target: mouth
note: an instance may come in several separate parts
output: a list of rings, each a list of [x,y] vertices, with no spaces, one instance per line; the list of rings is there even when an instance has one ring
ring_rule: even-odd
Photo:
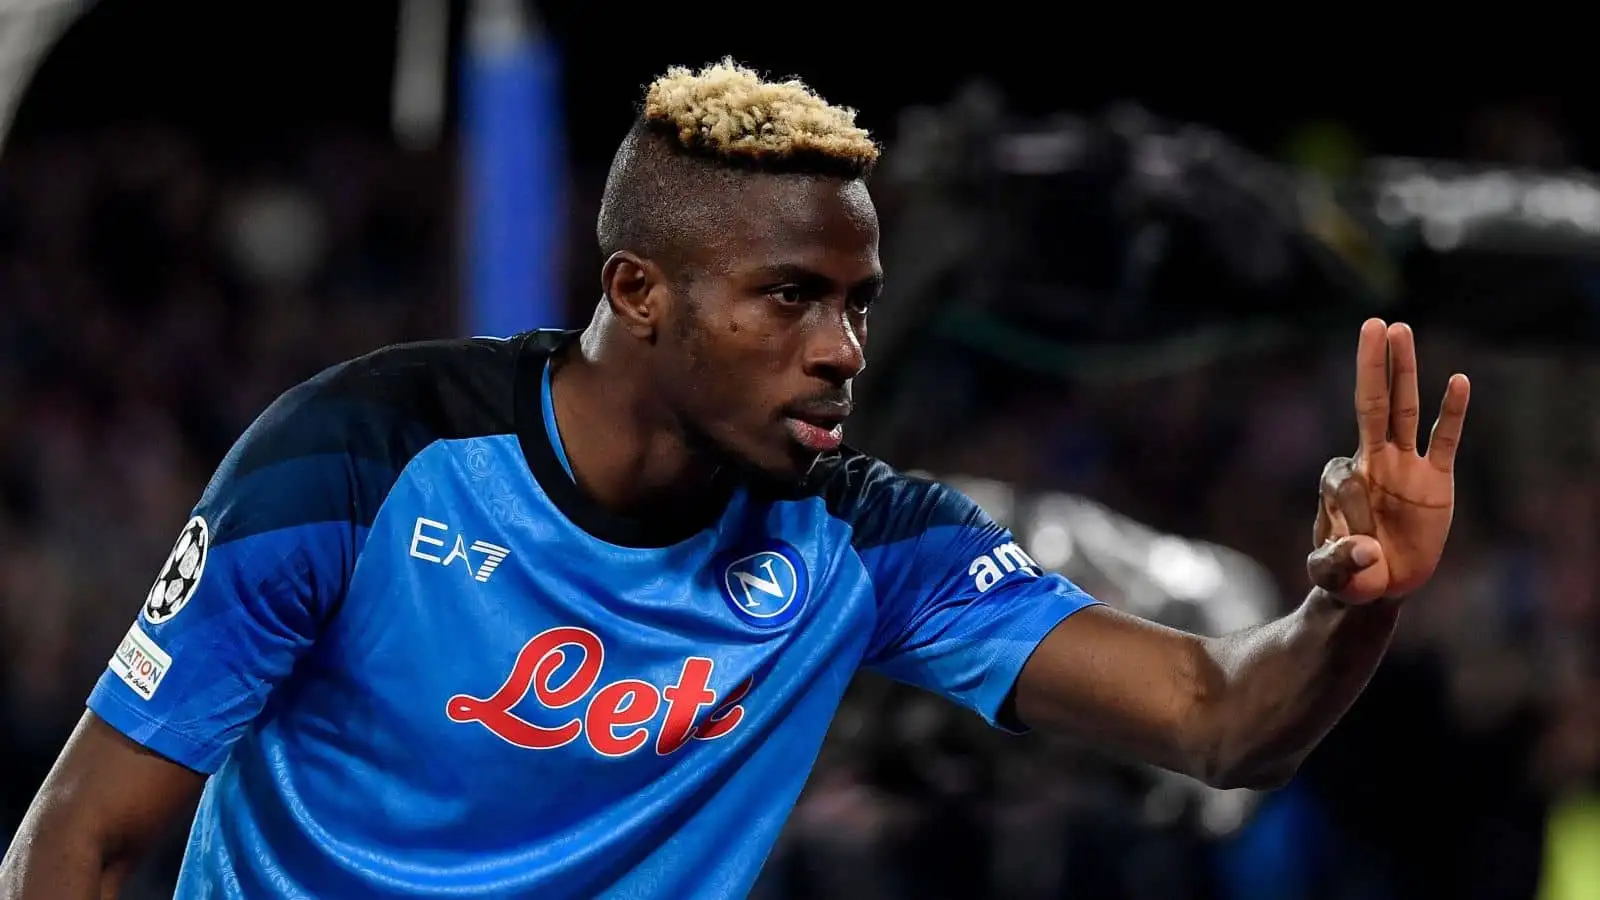
[[[843,423],[851,411],[847,404],[830,404],[830,405],[789,411],[785,416],[784,423],[792,439],[809,450],[821,453],[837,449],[843,442]]]

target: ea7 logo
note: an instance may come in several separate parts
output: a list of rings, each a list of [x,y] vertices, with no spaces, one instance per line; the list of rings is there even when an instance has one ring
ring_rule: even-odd
[[[447,567],[454,565],[459,561],[478,582],[487,582],[494,572],[510,553],[508,548],[479,540],[468,545],[463,535],[455,533],[453,544],[449,541],[451,529],[447,524],[422,517],[416,520],[409,552],[411,557]],[[421,549],[424,545],[442,548],[450,545],[450,551],[443,556]],[[476,557],[469,555],[469,549]]]
[[[968,575],[973,577],[975,587],[979,593],[984,593],[1007,575],[1019,571],[1032,575],[1038,575],[1040,571],[1036,562],[1019,546],[1014,542],[1009,542],[995,548],[988,553],[977,557],[969,566]]]

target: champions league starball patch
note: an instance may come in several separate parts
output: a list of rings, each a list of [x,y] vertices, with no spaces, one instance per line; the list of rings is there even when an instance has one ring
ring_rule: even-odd
[[[158,625],[172,618],[182,610],[194,594],[205,567],[209,545],[209,529],[204,519],[196,516],[187,523],[148,595],[143,610],[143,616],[151,625]]]

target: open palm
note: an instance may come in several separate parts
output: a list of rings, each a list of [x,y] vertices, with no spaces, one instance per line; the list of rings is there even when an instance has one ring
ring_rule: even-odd
[[[1451,525],[1454,502],[1453,469],[1471,388],[1465,375],[1453,374],[1448,383],[1441,409],[1430,436],[1425,455],[1419,455],[1417,443],[1420,413],[1415,342],[1411,329],[1403,324],[1387,325],[1374,318],[1363,324],[1359,341],[1355,398],[1362,447],[1355,457],[1355,469],[1367,486],[1371,522],[1347,522],[1350,532],[1372,534],[1382,548],[1382,560],[1362,580],[1366,592],[1381,589],[1379,596],[1402,597],[1428,581],[1438,565]]]

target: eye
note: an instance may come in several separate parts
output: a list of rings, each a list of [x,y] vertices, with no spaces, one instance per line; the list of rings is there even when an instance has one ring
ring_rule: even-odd
[[[847,299],[847,304],[852,311],[859,315],[866,315],[875,304],[883,292],[883,283],[880,277],[863,282],[854,286],[849,292]]]
[[[803,304],[808,301],[804,290],[800,285],[788,284],[774,287],[767,290],[767,295],[782,305],[790,306]]]

